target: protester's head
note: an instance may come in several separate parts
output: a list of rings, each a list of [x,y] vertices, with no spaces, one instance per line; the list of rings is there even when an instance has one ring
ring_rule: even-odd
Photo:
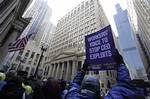
[[[49,79],[43,87],[43,91],[45,98],[46,99],[60,99],[61,92],[60,89],[60,85],[58,80],[50,79],[50,81]]]
[[[9,80],[13,80],[16,79],[17,75],[17,72],[15,70],[11,70],[6,74],[6,78],[9,82]]]
[[[25,80],[27,79],[28,72],[24,71],[19,71],[18,70],[17,75]]]
[[[29,95],[30,94],[33,92],[32,87],[28,85],[24,85],[24,83],[22,83],[22,87],[25,89],[25,93]]]
[[[6,77],[6,75],[5,74],[0,72],[0,81],[4,81]]]
[[[85,76],[82,82],[81,89],[82,93],[84,91],[89,91],[93,92],[95,96],[93,97],[96,97],[98,99],[100,98],[100,84],[98,79],[96,78],[98,77],[92,76]]]

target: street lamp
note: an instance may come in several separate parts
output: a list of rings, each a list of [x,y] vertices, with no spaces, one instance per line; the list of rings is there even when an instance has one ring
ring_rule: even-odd
[[[48,47],[48,45],[47,44],[43,44],[41,48],[41,52],[42,51],[37,65],[34,75],[34,77],[37,77],[39,67],[43,57],[44,51],[45,53]]]

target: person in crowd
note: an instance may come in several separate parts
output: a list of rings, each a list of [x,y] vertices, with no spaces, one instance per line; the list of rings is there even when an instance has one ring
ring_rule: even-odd
[[[117,49],[115,53],[113,56],[114,56],[114,60],[116,61],[117,65],[117,84],[114,86],[112,88],[108,93],[106,97],[104,98],[107,99],[146,99],[144,98],[145,96],[145,87],[137,87],[135,83],[133,83],[129,74],[129,72],[126,66],[125,65],[123,58],[119,53]]]
[[[0,72],[0,92],[2,90],[3,86],[5,86],[7,82],[4,80],[6,79],[6,75],[4,73]]]
[[[64,97],[68,91],[67,86],[67,82],[65,80],[61,79],[60,82],[61,95],[61,98],[64,99]]]
[[[63,99],[104,99],[102,98],[107,99],[144,99],[145,94],[144,93],[144,88],[140,88],[135,86],[136,85],[132,83],[131,80],[128,69],[126,67],[122,57],[117,50],[116,50],[113,56],[115,61],[116,61],[117,65],[117,84],[114,86],[112,88],[108,93],[107,96],[103,97],[100,96],[100,85],[98,79],[96,77],[88,76],[84,78],[86,72],[88,67],[88,62],[86,59],[83,65],[83,67],[81,71],[77,73],[77,74],[73,80],[72,84],[70,85],[71,87],[65,96],[65,98]]]
[[[44,92],[45,99],[61,99],[61,93],[60,84],[58,80],[53,79],[49,79],[45,84],[42,89],[43,89],[43,94]]]
[[[27,81],[26,84],[31,86],[33,91],[32,95],[33,99],[45,99],[44,96],[42,89],[43,83],[44,82],[37,80],[39,79],[35,79],[37,78],[33,76],[30,76]]]
[[[33,99],[32,95],[33,91],[31,86],[30,85],[26,85],[23,83],[22,82],[22,86],[25,90],[25,92],[23,94],[22,99]]]
[[[6,75],[6,80],[7,84],[4,86],[3,87],[1,91],[0,92],[0,99],[22,99],[23,94],[24,92],[24,88],[22,86],[22,82],[17,76],[17,72],[13,70],[9,71]]]
[[[65,90],[66,88],[66,81],[62,79],[60,81],[60,85],[61,91]]]

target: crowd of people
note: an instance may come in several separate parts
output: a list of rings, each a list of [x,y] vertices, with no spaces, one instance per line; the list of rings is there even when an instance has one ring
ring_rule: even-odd
[[[128,69],[126,67],[122,57],[117,50],[113,56],[117,64],[117,82],[109,91],[105,97],[105,95],[101,96],[100,85],[99,80],[94,76],[87,75],[85,76],[88,66],[88,62],[86,59],[85,61],[82,68],[77,74],[71,82],[69,83],[62,79],[58,80],[51,78],[41,80],[40,78],[32,76],[28,77],[27,76],[27,72],[20,71],[16,72],[15,70],[11,70],[5,74],[2,70],[0,73],[0,99],[145,99],[146,94],[144,86],[136,86],[132,80],[131,80]]]

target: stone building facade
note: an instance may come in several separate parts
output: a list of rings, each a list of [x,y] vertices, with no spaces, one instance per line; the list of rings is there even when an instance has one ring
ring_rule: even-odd
[[[101,6],[99,0],[87,0],[85,1],[84,1],[73,9],[58,21],[57,27],[53,37],[52,42],[48,51],[46,54],[47,55],[47,59],[44,64],[45,68],[43,77],[48,78],[48,77],[52,77],[58,79],[64,79],[68,81],[72,80],[76,74],[78,70],[82,68],[85,58],[85,48],[84,37],[89,34],[93,33],[99,30],[108,25],[109,25],[109,23]],[[102,87],[102,89],[104,92],[108,90],[111,86],[111,85],[115,83],[116,73],[114,70],[109,71],[109,70],[105,71],[101,71],[87,72],[87,74],[92,75],[94,75],[98,77],[101,83]]]
[[[36,0],[30,8],[31,9],[28,9],[24,15],[25,18],[29,17],[33,17],[32,18],[29,24],[23,32],[21,36],[19,37],[21,38],[29,34],[33,34],[31,38],[28,42],[24,50],[19,51],[15,52],[13,58],[11,60],[12,69],[16,69],[26,71],[28,72],[28,76],[32,75],[34,74],[40,58],[41,54],[42,53],[41,48],[45,42],[47,45],[48,40],[44,40],[47,39],[45,36],[51,36],[51,31],[54,27],[52,23],[49,21],[48,20],[50,19],[52,11],[50,7],[48,5],[46,1],[40,0]],[[39,75],[42,75],[43,67],[42,67],[46,57],[44,55],[40,64],[39,73]]]
[[[1,51],[0,56],[0,65],[5,65],[4,64],[5,60],[6,55],[7,57],[8,49],[8,44],[13,41],[17,39],[21,34],[22,32],[29,23],[30,19],[26,18],[23,18],[22,16],[27,7],[32,0],[0,0],[0,53]],[[1,69],[1,66],[0,67]]]

